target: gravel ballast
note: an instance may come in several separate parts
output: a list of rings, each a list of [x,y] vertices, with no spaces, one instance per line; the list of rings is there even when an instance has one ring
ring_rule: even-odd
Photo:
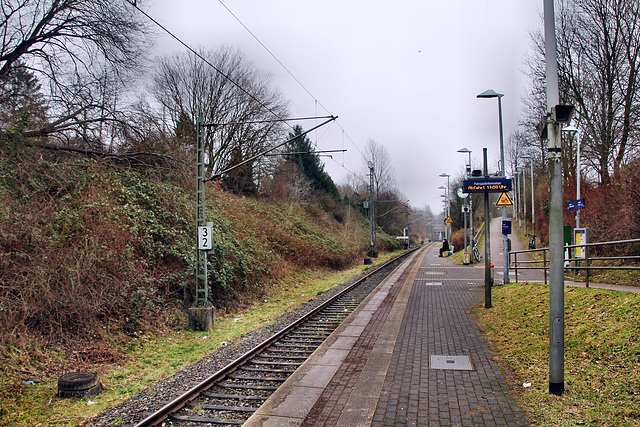
[[[325,301],[357,281],[362,276],[358,276],[326,291],[313,300],[306,303],[297,310],[284,314],[268,324],[244,335],[213,352],[201,360],[186,367],[172,376],[151,385],[147,389],[119,404],[86,421],[82,426],[93,426],[134,425],[143,420],[148,414],[157,410],[169,401],[173,400],[249,351]],[[392,270],[393,266],[385,268],[386,274],[376,274],[376,279],[369,280],[374,287]]]

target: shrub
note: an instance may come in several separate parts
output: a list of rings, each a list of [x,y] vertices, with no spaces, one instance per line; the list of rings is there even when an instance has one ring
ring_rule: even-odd
[[[103,357],[111,351],[117,354],[113,343],[132,335],[171,325],[176,322],[175,309],[191,305],[194,296],[195,224],[194,190],[181,184],[185,181],[183,171],[154,168],[141,170],[74,157],[50,156],[12,146],[10,155],[0,146],[0,346],[34,350],[60,347],[81,358]],[[215,186],[207,185],[207,220],[213,222],[215,243],[208,259],[213,301],[216,306],[232,309],[262,295],[271,284],[300,269],[342,269],[360,260],[368,244],[368,227],[360,216],[342,214],[340,223],[331,211],[312,204],[261,201],[227,194]]]

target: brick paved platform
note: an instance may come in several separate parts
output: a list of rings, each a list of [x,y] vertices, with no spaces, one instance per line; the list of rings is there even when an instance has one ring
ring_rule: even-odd
[[[313,355],[245,424],[251,426],[490,426],[508,426],[527,425],[526,419],[510,394],[509,379],[492,358],[490,350],[469,311],[483,299],[483,267],[460,266],[438,256],[438,245],[432,244],[416,252],[393,272],[328,339]]]

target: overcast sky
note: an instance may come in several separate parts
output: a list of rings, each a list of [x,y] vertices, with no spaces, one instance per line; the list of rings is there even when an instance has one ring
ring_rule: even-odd
[[[217,0],[150,0],[148,13],[192,47],[216,48],[222,44],[240,48],[257,68],[271,73],[274,83],[289,101],[293,118],[329,114],[339,116],[339,125],[328,125],[310,136],[324,150],[347,148],[348,152],[325,160],[326,169],[338,185],[343,182],[350,171],[363,173],[364,164],[360,153],[370,138],[385,146],[391,155],[399,189],[414,207],[430,206],[436,214],[442,209],[439,187],[447,181],[437,175],[447,173],[454,177],[462,173],[469,156],[457,152],[462,146],[473,150],[472,163],[481,165],[482,147],[487,147],[493,168],[499,156],[498,104],[496,99],[477,99],[476,95],[490,88],[502,94],[505,143],[516,126],[528,82],[522,72],[525,59],[531,49],[530,32],[541,28],[543,0],[323,0],[222,0],[225,4],[304,86],[299,84]],[[161,36],[156,49],[169,53],[185,50],[168,36]],[[302,126],[310,129],[316,122],[307,122]]]

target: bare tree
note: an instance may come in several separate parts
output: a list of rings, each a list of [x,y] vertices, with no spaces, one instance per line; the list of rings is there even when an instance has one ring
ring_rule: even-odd
[[[260,152],[284,136],[284,126],[276,120],[287,116],[287,105],[280,93],[271,86],[270,77],[256,69],[252,63],[239,51],[227,47],[216,50],[199,52],[210,64],[192,56],[180,54],[161,59],[159,67],[153,79],[152,93],[175,125],[185,115],[194,121],[199,117],[203,117],[207,124],[212,124],[205,145],[205,153],[207,157],[207,173],[212,174],[217,173],[241,159],[246,159]]]
[[[378,143],[373,139],[369,139],[364,149],[364,156],[365,166],[368,172],[368,164],[372,162],[374,169],[374,177],[375,193],[380,194],[385,192],[396,193],[396,184],[395,171],[391,163],[391,157],[387,149],[382,145]]]
[[[422,208],[411,207],[410,210],[412,212],[410,228],[412,233],[418,235],[422,239],[430,239],[435,221],[435,217],[429,205],[426,205]]]
[[[2,17],[0,21],[0,91],[4,93],[8,78],[19,67],[33,73],[42,86],[42,93],[46,97],[48,106],[48,120],[46,124],[34,124],[25,134],[32,137],[46,137],[55,134],[67,141],[100,139],[104,121],[119,120],[117,111],[118,93],[123,87],[129,72],[138,67],[145,51],[148,31],[131,5],[126,1],[90,0],[2,0]]]
[[[640,0],[561,0],[556,25],[558,45],[558,66],[561,89],[561,102],[574,105],[577,111],[578,126],[582,129],[582,154],[589,166],[598,173],[601,183],[608,184],[612,175],[618,175],[621,165],[636,156],[638,151],[638,128],[636,124],[640,118],[640,103],[638,81],[640,69]],[[531,74],[534,78],[534,88],[544,84],[543,70],[544,52],[541,33],[534,36],[536,59],[531,62]],[[534,94],[536,104],[540,105],[541,99]],[[565,171],[569,171],[572,165],[566,165]],[[568,146],[568,153],[574,147]]]

